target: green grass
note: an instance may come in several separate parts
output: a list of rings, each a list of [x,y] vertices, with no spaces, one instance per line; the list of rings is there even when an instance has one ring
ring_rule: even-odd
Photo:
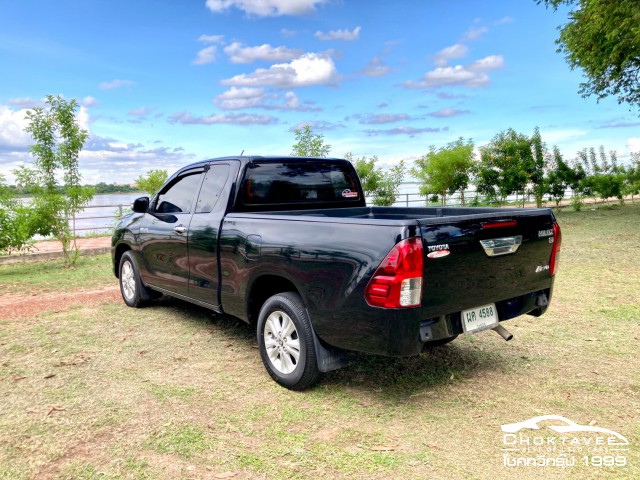
[[[5,265],[0,265],[0,293],[33,293],[67,291],[71,291],[81,288],[98,288],[105,285],[113,284],[115,278],[112,271],[110,254],[94,256],[81,256],[74,267],[65,266],[63,259],[55,259],[37,262],[28,262]]]
[[[414,358],[396,359],[350,354],[350,367],[327,374],[318,386],[307,392],[292,392],[277,386],[263,369],[251,330],[242,323],[169,298],[145,309],[129,309],[121,302],[67,305],[0,324],[0,479],[55,478],[110,479],[219,478],[264,479],[412,479],[416,478],[479,479],[640,479],[640,364],[636,358],[640,333],[640,206],[629,206],[604,210],[562,211],[556,215],[564,233],[561,257],[551,308],[542,318],[523,317],[507,322],[515,340],[507,343],[491,332],[461,337],[451,344]],[[550,413],[615,430],[630,440],[627,468],[598,468],[579,465],[566,470],[503,467],[500,425]],[[3,266],[3,284],[8,275],[15,291],[26,291],[32,302],[43,286],[68,291],[86,287],[89,278],[97,277],[103,285],[116,285],[105,257],[59,273],[49,263]]]

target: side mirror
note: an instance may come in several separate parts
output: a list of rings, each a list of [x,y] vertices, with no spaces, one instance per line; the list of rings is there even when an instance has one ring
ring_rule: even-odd
[[[144,196],[146,197],[141,197],[134,200],[132,207],[133,212],[138,213],[145,213],[148,211],[149,205],[149,197]]]

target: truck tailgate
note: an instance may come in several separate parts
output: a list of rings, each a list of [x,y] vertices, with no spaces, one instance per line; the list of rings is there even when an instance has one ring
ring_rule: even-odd
[[[550,210],[536,209],[485,215],[474,215],[466,217],[439,217],[419,220],[424,250],[423,319],[477,307],[550,288],[552,281],[549,265],[553,244],[553,228],[554,218]]]

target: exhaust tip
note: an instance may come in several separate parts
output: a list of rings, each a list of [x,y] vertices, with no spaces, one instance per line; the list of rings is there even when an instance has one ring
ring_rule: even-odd
[[[513,334],[512,334],[505,328],[500,325],[498,325],[492,329],[494,331],[500,335],[505,341],[509,341],[513,339]]]

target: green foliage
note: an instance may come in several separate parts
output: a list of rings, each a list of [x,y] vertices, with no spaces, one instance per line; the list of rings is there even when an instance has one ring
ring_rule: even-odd
[[[640,9],[637,0],[537,0],[538,4],[542,3],[555,9],[562,4],[574,6],[569,15],[570,20],[560,30],[560,35],[557,41],[558,52],[563,54],[571,69],[581,68],[587,80],[580,84],[579,92],[585,97],[593,95],[600,99],[610,96],[617,96],[619,103],[626,103],[640,108]]]
[[[360,179],[362,187],[366,196],[373,196],[376,191],[378,190],[382,175],[381,170],[377,167],[378,157],[376,156],[367,159],[366,157],[354,158],[353,154],[349,152],[343,157],[352,163]]]
[[[581,211],[582,207],[584,204],[584,196],[583,196],[579,194],[575,194],[571,199],[571,204],[574,210],[577,212]]]
[[[459,191],[461,196],[461,204],[465,205],[464,190],[468,187],[472,170],[475,164],[473,150],[474,146],[472,141],[460,138],[456,141],[449,143],[444,147],[437,149],[431,145],[429,153],[417,160],[411,174],[422,182],[420,189],[421,195],[437,194],[442,200],[442,205],[446,205],[446,196]]]
[[[61,242],[66,261],[72,265],[76,262],[78,254],[74,231],[69,224],[69,219],[75,224],[75,215],[83,209],[93,196],[93,189],[82,186],[78,163],[78,156],[88,136],[88,132],[79,126],[76,120],[77,102],[73,99],[68,101],[59,96],[48,95],[46,102],[47,108],[37,107],[27,112],[28,125],[25,130],[30,133],[35,143],[30,148],[34,161],[32,168],[24,166],[14,172],[20,183],[29,188],[33,196],[31,207],[36,218],[34,222],[36,233],[46,236],[52,235]],[[58,184],[60,177],[63,181],[62,185]]]
[[[579,190],[578,186],[581,179],[580,173],[571,167],[568,163],[564,161],[558,147],[554,146],[553,152],[550,157],[547,175],[545,179],[546,191],[556,203],[557,208],[560,202],[563,198],[568,187],[572,188],[574,192]]]
[[[399,187],[404,177],[406,168],[403,160],[399,164],[381,173],[381,178],[379,182],[378,189],[374,192],[373,199],[374,206],[391,206],[396,202],[399,191]]]
[[[14,194],[6,185],[4,176],[0,173],[0,254],[8,254],[14,251],[28,250],[31,244],[32,232],[32,225],[30,219],[30,209],[15,198]]]
[[[489,144],[481,148],[481,160],[477,169],[477,191],[502,205],[508,196],[517,193],[525,194],[526,187],[538,174],[537,162],[532,151],[532,140],[524,134],[517,133],[511,128],[495,136]]]
[[[362,187],[366,196],[373,198],[372,203],[377,206],[391,206],[396,202],[400,185],[404,177],[406,169],[404,161],[402,161],[397,165],[385,171],[377,166],[378,157],[376,156],[369,158],[364,157],[354,158],[353,153],[347,153],[344,158],[349,160],[353,165],[361,181]]]
[[[617,164],[617,156],[615,151],[611,151],[608,158],[603,146],[601,146],[597,155],[595,148],[585,149],[578,152],[578,156],[575,162],[576,166],[575,169],[578,179],[576,189],[572,184],[572,189],[580,195],[593,197],[596,204],[598,198],[604,201],[609,198],[616,197],[622,204],[625,190],[625,183],[628,183],[628,174],[625,169]]]
[[[545,168],[547,164],[547,158],[549,154],[539,132],[539,128],[535,126],[534,133],[530,139],[532,154],[533,155],[530,172],[528,172],[528,181],[531,188],[531,192],[534,196],[537,208],[542,207],[544,194],[548,193],[548,184],[545,180]]]
[[[139,191],[139,189],[135,187],[129,185],[113,184],[107,184],[104,182],[100,182],[93,187],[95,194],[105,194],[134,193]]]
[[[325,158],[328,156],[332,146],[325,143],[323,135],[314,133],[309,125],[305,125],[302,129],[294,129],[296,143],[293,145],[291,155],[302,157],[314,157]]]
[[[635,152],[637,153],[632,153],[632,164],[626,170],[626,175],[624,179],[623,190],[623,195],[630,195],[632,198],[632,202],[635,203],[634,196],[640,194],[640,152]]]
[[[138,188],[144,192],[148,193],[152,195],[158,191],[166,181],[168,177],[168,172],[165,170],[156,169],[154,170],[150,170],[144,175],[139,176],[135,181]]]

